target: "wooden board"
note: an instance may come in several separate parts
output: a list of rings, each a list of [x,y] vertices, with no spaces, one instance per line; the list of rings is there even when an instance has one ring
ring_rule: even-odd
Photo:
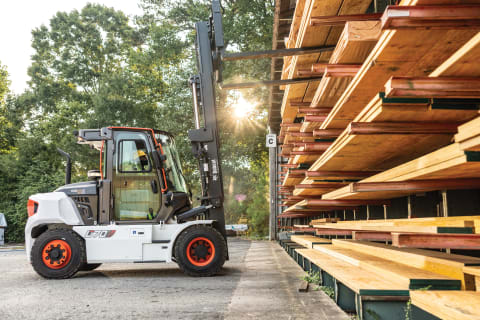
[[[309,249],[312,249],[314,245],[321,244],[331,244],[331,240],[317,237],[309,235],[292,235],[290,240],[304,246]]]
[[[480,234],[415,234],[407,232],[403,233],[392,232],[392,245],[396,247],[405,248],[416,248],[439,249],[443,249],[447,248],[449,249],[472,250],[480,250]]]
[[[375,290],[378,296],[383,290],[386,295],[408,295],[408,286],[402,283],[397,282],[382,275],[377,274],[364,268],[347,264],[343,261],[322,253],[314,249],[295,249],[295,251],[302,255],[320,268],[331,275],[353,291],[361,295]]]
[[[476,320],[480,319],[480,294],[479,292],[463,291],[411,291],[410,294],[412,304],[421,309],[441,319],[470,320]]]
[[[345,240],[334,240],[332,242],[335,246],[374,255],[379,257],[436,273],[444,275],[451,278],[462,280],[462,288],[472,290],[474,286],[472,279],[465,278],[463,268],[470,265],[480,265],[480,258],[451,254],[435,251],[419,249],[403,248],[396,248],[388,245],[363,241]]]
[[[404,233],[423,233],[429,234],[444,233],[448,231],[452,233],[466,234],[475,232],[475,228],[469,227],[450,227],[434,226],[404,225],[393,225],[385,224],[362,225],[358,225],[354,223],[350,224],[344,223],[346,224],[327,224],[320,225],[314,225],[315,228],[322,229],[333,229],[361,231],[377,231],[381,232]]]
[[[313,248],[323,253],[358,267],[362,267],[369,270],[387,277],[397,282],[402,283],[412,289],[417,289],[432,285],[434,290],[435,285],[450,286],[453,288],[460,289],[460,280],[447,277],[433,272],[399,263],[373,255],[360,252],[349,249],[341,248],[331,245],[314,245]]]

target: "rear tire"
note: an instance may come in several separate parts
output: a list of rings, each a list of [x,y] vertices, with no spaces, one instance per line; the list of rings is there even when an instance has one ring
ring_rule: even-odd
[[[198,225],[189,228],[183,231],[179,236],[176,242],[174,250],[178,265],[183,272],[189,276],[200,277],[212,276],[218,273],[221,269],[226,259],[227,249],[224,237],[214,228],[202,225]]]
[[[93,264],[84,263],[79,269],[79,271],[92,271],[96,269],[97,268],[102,265],[101,263],[97,263]]]
[[[76,233],[72,230],[68,229],[53,229],[45,232],[38,237],[35,241],[31,251],[31,263],[35,271],[42,277],[52,279],[63,279],[70,278],[77,273],[82,265],[86,262],[85,245],[84,240]]]

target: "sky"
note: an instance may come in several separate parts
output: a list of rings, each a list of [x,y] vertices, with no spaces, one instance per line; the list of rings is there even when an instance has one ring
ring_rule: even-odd
[[[29,80],[27,70],[30,65],[32,56],[34,52],[31,46],[31,31],[35,28],[43,24],[48,25],[50,18],[54,16],[57,11],[64,11],[68,12],[74,9],[80,10],[88,3],[97,3],[123,11],[127,15],[133,15],[141,13],[141,9],[138,6],[139,0],[42,0],[0,0],[0,63],[6,67],[9,74],[10,85],[10,89],[13,93],[18,94],[22,93],[27,86],[26,82]]]

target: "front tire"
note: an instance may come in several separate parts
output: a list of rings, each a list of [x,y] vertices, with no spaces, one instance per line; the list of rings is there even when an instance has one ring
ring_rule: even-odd
[[[215,229],[211,227],[201,225],[191,227],[183,231],[178,238],[175,247],[175,257],[180,268],[186,275],[197,277],[213,276],[219,272],[225,262],[227,250],[226,243],[222,235]]]
[[[52,279],[63,279],[70,278],[78,272],[80,268],[86,261],[85,248],[85,244],[82,238],[72,230],[68,229],[56,229],[49,230],[40,235],[35,241],[31,251],[31,262],[34,269],[41,277]]]

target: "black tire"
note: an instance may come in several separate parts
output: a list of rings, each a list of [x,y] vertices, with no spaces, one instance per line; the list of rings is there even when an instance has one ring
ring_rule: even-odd
[[[79,269],[79,271],[92,271],[101,266],[101,263],[97,263],[93,264],[84,263]]]
[[[55,229],[53,230],[49,230],[40,235],[35,241],[31,251],[31,263],[35,271],[42,277],[50,279],[65,279],[70,278],[78,272],[80,268],[86,261],[86,253],[84,240],[76,233],[72,230],[68,229]],[[69,261],[62,267],[58,269],[52,269],[51,267],[47,266],[43,259],[42,255],[46,249],[46,245],[55,240],[62,240],[70,246],[71,252]]]
[[[174,250],[175,254],[175,257],[180,268],[186,275],[197,277],[203,277],[212,276],[218,273],[221,269],[226,260],[227,250],[225,239],[223,237],[217,230],[212,227],[201,225],[194,226],[187,229],[180,234],[176,242]],[[199,238],[205,238],[209,240],[209,243],[213,244],[214,254],[212,253],[213,258],[209,258],[210,262],[208,264],[200,266],[193,263],[190,256],[190,260],[187,251],[189,244],[197,242]]]

